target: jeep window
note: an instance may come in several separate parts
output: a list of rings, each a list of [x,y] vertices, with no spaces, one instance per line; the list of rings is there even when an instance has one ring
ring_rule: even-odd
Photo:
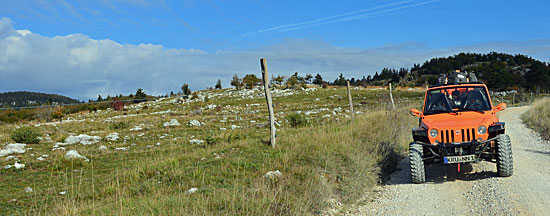
[[[488,111],[491,109],[488,98],[488,95],[485,88],[481,86],[473,86],[469,87],[451,87],[427,91],[426,102],[424,108],[424,114],[427,115],[441,113],[472,111]]]

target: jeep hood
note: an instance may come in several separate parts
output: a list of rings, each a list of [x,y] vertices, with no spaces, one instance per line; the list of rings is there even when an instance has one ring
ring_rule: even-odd
[[[494,122],[498,121],[495,115],[491,115],[483,114],[475,112],[459,112],[457,115],[446,113],[427,115],[422,119],[422,122],[428,129],[433,128],[441,129],[452,128],[476,127],[482,125],[487,126]]]

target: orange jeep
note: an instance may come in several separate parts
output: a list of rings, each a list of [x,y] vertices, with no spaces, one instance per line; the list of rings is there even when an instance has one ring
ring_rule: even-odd
[[[414,142],[410,143],[409,152],[412,183],[422,183],[426,182],[425,173],[425,164],[438,163],[447,164],[456,164],[460,173],[460,163],[474,163],[483,160],[497,163],[498,176],[507,177],[513,175],[513,164],[511,144],[509,136],[505,134],[505,123],[498,120],[496,113],[505,109],[507,104],[503,103],[493,107],[486,85],[480,82],[463,82],[451,85],[443,83],[427,89],[424,101],[423,112],[415,108],[410,110],[411,115],[419,117],[419,126],[412,130]]]

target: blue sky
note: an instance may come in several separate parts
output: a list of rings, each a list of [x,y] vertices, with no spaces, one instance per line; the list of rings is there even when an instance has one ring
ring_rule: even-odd
[[[543,61],[550,61],[550,3],[546,1],[405,0],[401,1],[166,1],[159,0],[38,1],[16,1],[0,0],[0,51],[0,74],[8,78],[0,81],[0,91],[31,90],[58,93],[81,99],[96,98],[98,94],[127,94],[142,86],[150,94],[164,94],[178,90],[183,83],[189,83],[194,90],[212,86],[219,77],[227,87],[232,74],[259,73],[258,59],[266,56],[272,73],[287,75],[294,72],[320,74],[330,81],[340,74],[357,77],[372,74],[383,67],[409,67],[414,63],[420,63],[431,58],[455,54],[459,52],[485,52],[494,51],[526,54]]]

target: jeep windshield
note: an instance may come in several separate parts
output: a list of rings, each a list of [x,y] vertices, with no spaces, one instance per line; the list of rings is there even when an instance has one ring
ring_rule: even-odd
[[[487,92],[483,86],[471,86],[457,87],[440,88],[427,91],[426,100],[424,107],[424,115],[443,113],[452,113],[468,111],[482,112],[491,110]]]

